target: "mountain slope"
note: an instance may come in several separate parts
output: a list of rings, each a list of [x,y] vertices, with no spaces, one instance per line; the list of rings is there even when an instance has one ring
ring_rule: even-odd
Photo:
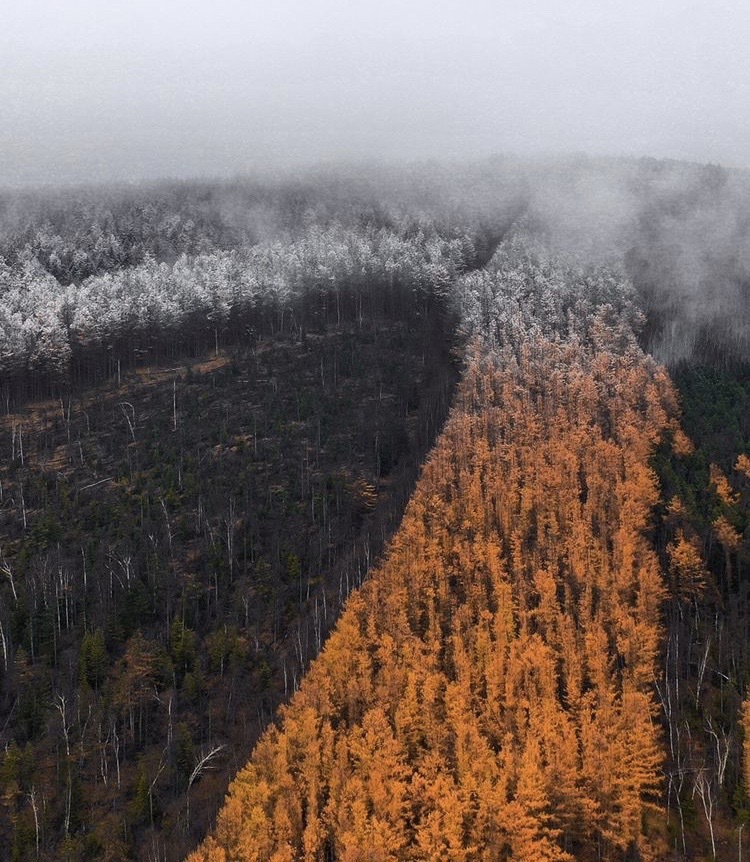
[[[439,318],[428,317],[410,327],[396,320],[369,318],[295,338],[260,339],[252,348],[170,368],[153,368],[55,403],[34,404],[1,420],[0,505],[0,704],[3,716],[0,757],[0,856],[23,860],[39,842],[40,858],[147,858],[157,848],[161,858],[177,859],[203,834],[231,776],[241,763],[280,700],[292,692],[336,617],[342,599],[358,583],[399,519],[421,460],[443,421],[455,375],[448,334],[436,336]],[[202,800],[187,812],[186,787],[204,749],[222,746],[197,789]]]
[[[519,859],[538,860],[656,858],[664,844],[651,805],[658,799],[663,752],[651,686],[659,654],[664,583],[647,531],[659,491],[648,459],[667,433],[680,439],[674,394],[665,374],[637,348],[627,326],[628,302],[619,310],[592,304],[592,313],[577,320],[569,335],[544,336],[535,320],[526,328],[511,315],[496,339],[473,350],[450,418],[427,464],[385,561],[355,594],[294,698],[233,783],[213,834],[189,860]],[[527,255],[518,265],[516,275],[546,268],[548,279],[527,278],[526,290],[542,301],[547,287],[575,274]]]

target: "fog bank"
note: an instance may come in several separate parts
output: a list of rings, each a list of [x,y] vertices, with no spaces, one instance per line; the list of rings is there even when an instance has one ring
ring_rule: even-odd
[[[0,185],[229,175],[346,159],[476,158],[495,152],[537,153],[583,151],[594,154],[645,155],[747,166],[750,162],[750,63],[746,49],[750,33],[750,10],[738,0],[701,4],[667,0],[663,3],[536,0],[526,3],[442,0],[353,4],[340,0],[283,1],[272,5],[225,0],[216,3],[73,0],[31,0],[6,5],[0,37]]]

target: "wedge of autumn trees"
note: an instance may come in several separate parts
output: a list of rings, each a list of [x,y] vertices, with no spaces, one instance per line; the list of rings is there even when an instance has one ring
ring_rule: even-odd
[[[528,322],[510,315],[483,347],[475,342],[454,410],[432,454],[384,563],[350,600],[332,636],[275,727],[270,728],[234,782],[213,834],[190,858],[190,862],[242,860],[507,860],[626,859],[637,848],[641,859],[658,857],[659,832],[648,828],[651,807],[659,792],[662,755],[652,685],[661,638],[660,608],[665,593],[658,560],[646,535],[659,488],[648,462],[653,449],[667,433],[680,440],[674,396],[668,378],[634,345],[626,289],[611,294],[614,304],[597,302],[579,273],[579,294],[593,309],[554,333],[544,334],[545,311]],[[516,248],[510,280],[544,306],[545,286],[570,282],[573,273]],[[478,297],[487,309],[492,289]],[[487,288],[493,274],[478,279]]]

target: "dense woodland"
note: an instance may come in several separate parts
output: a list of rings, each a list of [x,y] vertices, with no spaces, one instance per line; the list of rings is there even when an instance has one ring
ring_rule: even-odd
[[[682,442],[674,422],[675,400],[668,379],[635,345],[626,302],[605,306],[557,303],[558,287],[572,286],[572,274],[513,245],[508,283],[523,286],[542,312],[527,324],[509,295],[510,317],[489,348],[473,349],[449,422],[429,459],[386,560],[351,598],[334,632],[276,727],[268,732],[232,786],[214,835],[192,859],[614,859],[637,848],[642,859],[657,856],[659,829],[643,829],[656,820],[661,758],[652,685],[661,638],[660,609],[665,594],[658,559],[645,534],[659,492],[647,459],[657,443],[670,431]],[[544,332],[557,321],[555,337]]]
[[[302,178],[0,193],[0,830],[0,855],[12,859],[182,859],[206,833],[236,771],[214,829],[191,860],[534,859],[734,859],[750,808],[747,687],[750,458],[750,386],[747,365],[750,269],[750,196],[746,176],[710,166],[575,158],[554,163],[499,159],[481,165],[326,171]],[[417,471],[439,434],[400,524]]]

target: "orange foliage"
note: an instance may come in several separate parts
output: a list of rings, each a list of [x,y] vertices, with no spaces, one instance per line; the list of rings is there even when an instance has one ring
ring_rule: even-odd
[[[728,506],[733,506],[738,502],[739,496],[732,488],[727,478],[717,465],[711,463],[710,468],[710,480],[716,491],[717,495],[724,504]],[[738,459],[738,467],[741,467],[741,463]]]
[[[705,567],[697,542],[687,538],[683,530],[679,529],[673,541],[668,545],[667,550],[670,561],[670,571],[672,578],[671,591],[675,596],[685,600],[690,600],[701,593],[705,587],[709,575]]]
[[[661,635],[660,608],[665,593],[657,559],[646,536],[659,489],[647,460],[664,433],[674,432],[672,391],[665,375],[633,348],[621,357],[536,337],[525,341],[510,360],[476,349],[466,373],[454,411],[429,461],[384,563],[350,599],[336,629],[296,695],[235,780],[213,835],[190,858],[190,862],[245,860],[517,860],[622,859],[635,851],[650,852],[641,828],[651,799],[658,795],[661,751],[651,687]],[[680,533],[669,548],[673,574],[684,594],[700,589],[703,574],[692,544]]]
[[[750,458],[744,454],[740,454],[735,464],[735,469],[742,474],[746,478],[750,479]]]

